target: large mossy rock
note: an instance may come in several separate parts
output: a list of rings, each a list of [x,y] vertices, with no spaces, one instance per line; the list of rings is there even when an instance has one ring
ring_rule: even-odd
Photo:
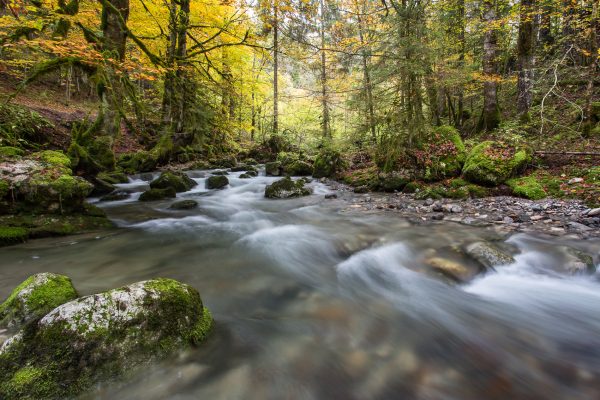
[[[544,188],[535,176],[529,176],[525,177],[509,179],[506,183],[512,190],[514,195],[525,198],[533,200],[539,200],[547,197],[548,196]]]
[[[502,142],[486,141],[474,147],[468,155],[464,165],[463,172],[464,177],[471,182],[489,186],[496,186],[503,183],[523,170],[532,160],[532,150],[525,146],[512,146]]]
[[[13,245],[26,242],[29,236],[29,231],[23,227],[19,227],[5,226],[0,225],[0,247]]]
[[[144,192],[140,195],[139,200],[143,202],[161,200],[169,198],[176,198],[176,190],[171,187],[163,189],[151,189]]]
[[[4,245],[16,244],[24,241],[28,238],[34,239],[39,238],[52,237],[104,230],[114,227],[113,223],[108,219],[102,210],[94,206],[86,205],[84,213],[71,215],[44,214],[28,215],[30,214],[8,215],[0,216],[0,235],[10,229],[14,234],[18,234],[17,240],[3,242]]]
[[[265,165],[265,172],[267,176],[280,176],[282,172],[281,162],[277,161],[272,161],[274,162],[267,162]]]
[[[148,362],[168,356],[179,350],[198,344],[206,338],[212,328],[212,318],[209,311],[204,307],[198,292],[190,286],[168,279],[153,279],[94,295],[80,298],[58,306],[36,323],[31,324],[4,343],[0,350],[0,398],[7,400],[18,399],[51,399],[75,397],[102,381],[118,379]]]
[[[215,175],[208,178],[207,177],[206,184],[206,188],[209,189],[222,189],[226,187],[229,183],[229,179],[226,176],[222,175]]]
[[[147,172],[151,172],[155,170],[158,164],[158,156],[154,152],[144,151],[136,151],[138,152],[124,154],[119,157],[117,164],[126,174],[131,174]]]
[[[454,127],[448,126],[442,126],[436,128],[428,135],[415,152],[416,164],[422,171],[424,179],[428,181],[436,181],[459,176],[461,173],[466,156],[466,152],[464,144],[459,133]]]
[[[150,183],[150,187],[153,189],[162,189],[173,188],[177,193],[184,192],[188,191],[198,185],[195,181],[184,173],[175,171],[166,171],[161,174],[160,177]]]
[[[0,305],[0,326],[15,329],[19,329],[26,324],[41,318],[60,305],[75,299],[78,295],[69,277],[50,273],[39,273],[28,278],[13,290],[9,297]]]
[[[337,173],[341,172],[344,166],[344,162],[340,152],[332,148],[326,147],[321,150],[317,156],[313,165],[313,172],[312,174],[314,178],[334,177]]]
[[[82,178],[73,176],[70,168],[71,162],[69,158],[61,152],[47,150],[16,160],[0,162],[0,179],[4,182],[1,186],[8,185],[10,194],[0,190],[3,194],[16,204],[16,209],[11,211],[32,211],[40,213],[61,213],[80,212],[84,210],[85,199],[91,192],[94,186]]]
[[[283,199],[307,196],[312,194],[312,189],[305,187],[305,182],[303,178],[296,181],[292,180],[290,177],[286,177],[281,179],[266,187],[265,192],[265,197],[273,199]]]

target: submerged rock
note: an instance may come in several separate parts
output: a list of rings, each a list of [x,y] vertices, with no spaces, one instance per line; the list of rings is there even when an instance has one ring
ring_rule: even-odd
[[[183,172],[170,171],[166,171],[160,175],[160,177],[150,183],[151,189],[166,189],[170,188],[174,189],[176,193],[184,192],[188,191],[197,185],[197,183]]]
[[[468,267],[461,263],[441,257],[432,257],[425,260],[425,264],[431,268],[436,272],[440,273],[446,277],[451,279],[454,281],[462,283],[470,281],[482,271]]]
[[[282,199],[306,196],[312,194],[312,190],[304,186],[306,182],[302,178],[294,182],[290,177],[286,177],[282,179],[277,181],[272,184],[267,186],[265,190],[265,197],[273,199]]]
[[[174,203],[169,207],[170,209],[181,210],[187,210],[196,208],[198,206],[198,202],[194,200],[190,199],[186,200],[182,200]]]
[[[116,190],[100,198],[100,201],[118,201],[127,199],[130,197],[130,193],[126,191],[122,190]]]
[[[50,273],[39,273],[28,278],[13,290],[9,297],[0,306],[0,326],[18,329],[26,324],[42,317],[58,306],[77,298],[77,293],[69,277]]]
[[[206,338],[212,328],[212,318],[209,311],[204,307],[198,292],[190,286],[168,279],[155,279],[134,284],[102,293],[80,298],[58,306],[36,323],[32,324],[5,342],[0,349],[0,399],[49,399],[74,397],[101,381],[117,379],[135,368],[189,346],[198,344]]]
[[[494,269],[494,267],[498,266],[511,264],[515,262],[513,257],[503,252],[491,244],[486,242],[475,242],[465,247],[465,253],[478,262],[487,269]]]
[[[209,177],[206,181],[206,188],[209,189],[222,189],[226,187],[229,183],[229,179],[225,176],[221,175],[216,175]]]
[[[151,189],[144,192],[139,196],[139,201],[153,201],[160,200],[168,198],[176,198],[176,192],[174,188],[169,187],[164,189]]]
[[[580,250],[571,247],[565,246],[561,246],[560,248],[566,255],[566,260],[564,264],[564,268],[566,273],[573,274],[590,274],[595,272],[596,270],[593,258],[592,256]]]

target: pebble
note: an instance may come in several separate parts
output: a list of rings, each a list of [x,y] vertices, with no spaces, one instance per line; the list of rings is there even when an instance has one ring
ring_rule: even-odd
[[[579,177],[578,177],[570,179],[567,183],[570,185],[571,185],[584,182],[584,179]]]

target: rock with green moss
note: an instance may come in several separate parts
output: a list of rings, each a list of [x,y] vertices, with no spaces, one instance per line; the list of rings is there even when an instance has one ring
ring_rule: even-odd
[[[13,290],[9,296],[0,306],[0,326],[15,329],[19,329],[23,326],[31,322],[41,318],[60,305],[75,299],[78,295],[69,277],[50,273],[39,273],[28,278]]]
[[[424,186],[421,183],[412,181],[414,182],[411,182],[407,183],[403,189],[403,193],[416,193],[422,190]]]
[[[174,188],[170,187],[163,189],[151,189],[144,192],[140,195],[139,200],[143,202],[161,200],[169,198],[176,198],[176,193]]]
[[[318,178],[329,177],[333,177],[343,170],[345,164],[340,152],[338,150],[328,147],[321,150],[317,156],[313,165],[313,177]]]
[[[29,231],[27,229],[20,227],[0,226],[0,247],[23,243],[26,241],[29,235]]]
[[[130,182],[126,174],[122,172],[118,171],[112,171],[110,172],[102,172],[97,175],[97,178],[114,185],[119,184],[126,183]]]
[[[0,350],[0,397],[7,400],[18,399],[43,399],[70,398],[81,394],[100,382],[119,379],[151,361],[163,358],[204,341],[212,329],[212,316],[204,306],[198,292],[190,286],[168,279],[155,279],[134,284],[102,293],[80,298],[58,306],[41,319],[8,340]]]
[[[407,184],[411,182],[411,178],[406,172],[402,171],[393,171],[395,172],[383,173],[378,176],[377,189],[385,192],[389,192],[402,191]]]
[[[222,189],[226,187],[229,183],[229,179],[226,176],[222,175],[215,175],[208,178],[207,177],[206,184],[206,188],[209,189]]]
[[[42,161],[53,166],[64,167],[62,168],[71,169],[71,161],[68,156],[63,153],[59,151],[50,150],[47,150],[32,154],[32,158],[41,160]]]
[[[267,186],[265,190],[265,197],[272,199],[283,199],[307,196],[312,194],[312,189],[305,187],[306,182],[302,179],[295,181],[289,177],[285,177]]]
[[[496,186],[503,183],[523,170],[532,159],[532,154],[531,149],[525,146],[512,146],[502,142],[486,141],[474,147],[468,155],[463,168],[463,175],[468,181],[479,184],[489,186]]]
[[[11,187],[11,185],[7,180],[1,179],[0,180],[0,199],[1,199],[7,196],[10,191]]]
[[[198,203],[196,200],[190,199],[186,199],[188,200],[184,200],[178,201],[174,203],[169,207],[170,209],[179,210],[188,210],[193,209],[198,207]]]
[[[158,156],[154,153],[146,151],[136,151],[138,152],[124,154],[119,157],[117,164],[125,173],[130,174],[145,172],[151,172],[155,170],[158,164]]]
[[[512,190],[514,195],[525,198],[533,200],[539,200],[547,197],[547,193],[542,185],[535,176],[528,176],[519,178],[509,179],[506,183]]]
[[[160,177],[150,183],[150,187],[153,189],[160,189],[173,188],[177,193],[184,192],[188,191],[197,185],[195,181],[184,173],[176,171],[166,171],[161,174]]]
[[[267,176],[280,176],[282,172],[281,164],[278,160],[273,162],[269,162],[265,164],[265,172]]]
[[[301,160],[296,160],[286,165],[283,169],[284,173],[293,176],[311,176],[313,168],[311,164],[305,161]]]
[[[0,146],[0,159],[3,158],[11,158],[20,157],[24,155],[25,154],[24,150],[21,149],[16,147],[8,146]]]
[[[218,158],[216,159],[211,162],[212,166],[218,168],[230,168],[234,167],[238,164],[237,159],[234,155],[225,155]]]
[[[465,161],[466,153],[464,144],[459,133],[454,127],[448,126],[441,126],[434,129],[419,146],[419,149],[415,153],[416,163],[423,172],[424,179],[428,181],[436,181],[460,175]]]

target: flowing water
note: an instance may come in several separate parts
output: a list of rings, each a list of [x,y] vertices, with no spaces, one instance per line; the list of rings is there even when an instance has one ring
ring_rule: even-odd
[[[159,276],[177,279],[197,287],[216,320],[216,331],[202,347],[142,370],[126,383],[99,387],[90,397],[112,399],[502,399],[600,399],[600,282],[596,276],[571,276],[560,272],[565,257],[562,245],[570,245],[598,257],[600,242],[549,239],[521,234],[501,238],[495,231],[449,223],[414,225],[396,215],[349,212],[345,200],[323,200],[329,189],[319,182],[310,183],[316,194],[296,200],[264,200],[264,186],[276,179],[262,176],[245,181],[232,172],[228,189],[208,192],[203,185],[207,171],[195,171],[190,174],[200,185],[177,198],[194,198],[200,203],[196,210],[176,211],[167,209],[173,201],[146,203],[135,201],[148,183],[138,178],[120,187],[135,194],[128,200],[100,204],[122,229],[108,233],[39,241],[0,250],[0,297],[4,297],[29,274],[46,271],[69,275],[81,294],[88,294]],[[515,255],[515,263],[478,278],[466,285],[454,285],[423,272],[423,257],[482,239],[497,241]]]

